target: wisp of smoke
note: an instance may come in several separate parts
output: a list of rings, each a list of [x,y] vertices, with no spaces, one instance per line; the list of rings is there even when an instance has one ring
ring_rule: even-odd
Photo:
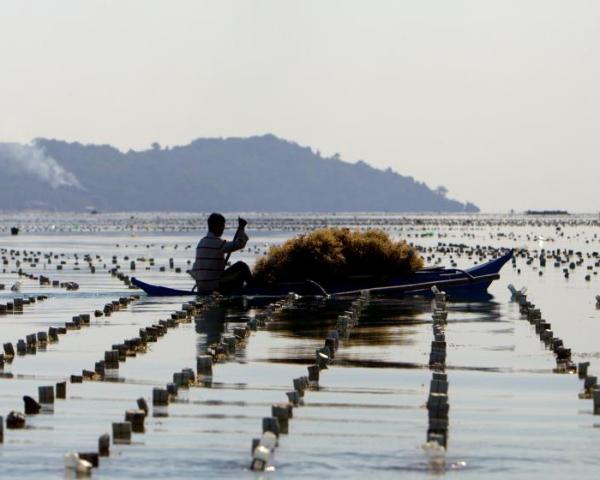
[[[25,145],[14,143],[0,143],[0,170],[5,172],[24,173],[34,176],[47,183],[53,188],[66,187],[83,188],[75,175],[65,169],[53,158],[45,153],[44,149],[34,144]]]

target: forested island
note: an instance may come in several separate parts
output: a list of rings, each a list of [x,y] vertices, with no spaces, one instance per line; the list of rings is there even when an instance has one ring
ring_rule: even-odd
[[[0,167],[3,173],[3,187],[0,191],[0,210],[38,209],[76,211],[91,209],[102,211],[260,211],[320,212],[355,211],[432,212],[478,212],[478,208],[472,203],[462,203],[447,197],[445,187],[431,189],[424,183],[392,171],[376,169],[361,161],[354,163],[345,162],[336,155],[326,158],[317,151],[271,135],[244,138],[200,138],[186,145],[163,148],[155,142],[149,150],[123,152],[109,145],[90,145],[40,138],[28,145],[0,143]]]

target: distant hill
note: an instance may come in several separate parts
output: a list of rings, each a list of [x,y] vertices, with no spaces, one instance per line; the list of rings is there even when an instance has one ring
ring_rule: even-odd
[[[470,202],[466,204],[447,198],[443,186],[434,192],[424,184],[389,170],[374,169],[362,161],[352,165],[336,157],[326,158],[309,148],[269,135],[246,138],[220,138],[198,139],[187,145],[163,149],[156,143],[150,150],[122,152],[108,145],[87,145],[47,139],[38,139],[30,145],[0,143],[0,170],[4,173],[0,194],[0,209],[24,209],[81,210],[89,206],[102,211],[383,211],[410,212],[478,212],[478,208]]]

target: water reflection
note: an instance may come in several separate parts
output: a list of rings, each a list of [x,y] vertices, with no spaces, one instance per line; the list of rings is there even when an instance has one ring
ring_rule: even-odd
[[[235,360],[244,363],[246,354],[244,346],[246,341],[235,336],[240,334],[236,331],[236,327],[245,326],[248,320],[248,306],[246,300],[235,300],[227,301],[223,300],[219,303],[212,305],[195,318],[195,329],[197,334],[196,345],[197,355],[211,355],[214,362]]]
[[[421,317],[431,309],[429,301],[422,299],[396,299],[372,298],[363,311],[358,325],[352,329],[351,333],[346,340],[346,346],[369,345],[367,346],[385,345],[402,341],[402,336],[406,333],[401,327],[426,322],[426,318]],[[325,338],[328,332],[335,329],[338,316],[351,307],[351,299],[312,299],[303,299],[295,304],[293,308],[282,310],[268,325],[268,330],[279,335],[298,339],[303,338],[320,340]]]
[[[372,297],[361,312],[359,324],[349,330],[348,336],[342,336],[343,346],[336,358],[336,366],[355,366],[369,368],[385,368],[408,369],[426,367],[426,362],[418,355],[406,356],[407,351],[414,352],[413,346],[431,341],[431,332],[426,326],[431,325],[432,300],[422,297],[388,298],[382,297]],[[307,364],[314,362],[315,348],[319,348],[329,332],[336,329],[337,318],[351,307],[353,298],[319,298],[300,298],[291,306],[277,311],[267,323],[265,328],[269,337],[268,355],[259,360],[274,363]],[[448,305],[451,313],[449,320],[452,324],[502,322],[501,304],[493,300],[483,301],[456,301]],[[497,335],[506,335],[506,329],[500,329]],[[488,348],[497,348],[496,344]]]
[[[223,335],[226,330],[226,320],[227,312],[226,308],[220,305],[216,305],[211,307],[195,318],[195,329],[198,334],[197,339],[197,353],[200,355],[206,355],[209,347],[220,343]]]

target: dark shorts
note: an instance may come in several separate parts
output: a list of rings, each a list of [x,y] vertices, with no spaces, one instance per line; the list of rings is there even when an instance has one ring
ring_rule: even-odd
[[[239,261],[232,265],[224,271],[221,277],[217,291],[223,294],[232,292],[241,289],[245,283],[249,283],[252,279],[252,274],[250,269],[246,263]]]

